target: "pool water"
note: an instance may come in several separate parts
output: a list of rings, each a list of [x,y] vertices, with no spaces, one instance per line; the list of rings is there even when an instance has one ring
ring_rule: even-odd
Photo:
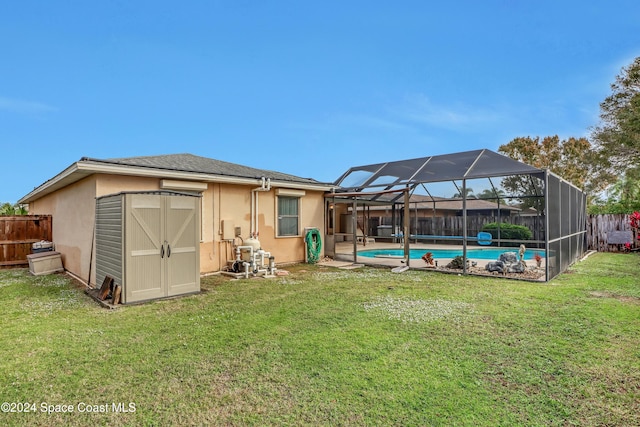
[[[486,260],[497,260],[502,253],[507,252],[514,252],[518,253],[518,248],[481,248],[475,249],[467,249],[467,258],[481,259]],[[431,252],[434,259],[443,258],[453,258],[457,256],[462,256],[462,247],[455,249],[410,249],[410,259],[420,259],[427,252]],[[404,249],[377,249],[375,250],[366,250],[358,252],[358,256],[370,258],[379,257],[404,257]],[[524,255],[524,260],[533,260],[536,252],[544,258],[544,250],[538,249],[528,249]]]

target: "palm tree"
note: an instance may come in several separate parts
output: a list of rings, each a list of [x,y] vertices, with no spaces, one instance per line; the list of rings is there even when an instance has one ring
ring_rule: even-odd
[[[3,203],[0,207],[0,215],[13,215],[14,210],[12,205],[9,203]]]
[[[28,209],[23,205],[16,205],[15,208],[15,215],[28,215]]]
[[[482,199],[488,199],[499,200],[500,204],[507,204],[505,199],[506,195],[506,193],[501,189],[496,190],[490,189],[486,189],[476,195],[477,198]]]
[[[0,207],[0,215],[10,216],[19,215],[28,215],[28,210],[24,206],[16,204],[7,203],[3,203]]]
[[[467,199],[472,198],[477,198],[473,193],[473,189],[471,188],[467,188],[465,189],[466,197]],[[462,190],[454,194],[452,198],[456,199],[457,198],[463,198],[462,191]]]

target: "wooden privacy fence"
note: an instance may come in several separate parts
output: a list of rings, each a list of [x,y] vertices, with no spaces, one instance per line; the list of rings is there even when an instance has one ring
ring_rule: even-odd
[[[595,250],[603,252],[611,252],[623,250],[623,244],[610,244],[611,236],[620,234],[619,232],[631,232],[629,215],[623,214],[604,214],[586,216],[586,246],[588,250]],[[461,236],[463,231],[463,217],[438,217],[430,218],[411,218],[411,233],[427,235],[438,235]],[[527,227],[532,231],[534,240],[545,240],[544,217],[515,216],[496,218],[498,217],[468,216],[467,221],[468,236],[475,235],[486,223],[495,222],[506,222]],[[377,227],[380,223],[379,218],[371,218],[368,223],[370,236],[377,236]],[[390,218],[383,218],[383,223],[390,223]],[[633,236],[636,240],[638,236]]]
[[[623,245],[619,244],[610,244],[610,236],[616,232],[625,231],[631,233],[630,220],[629,215],[623,214],[604,214],[600,215],[591,215],[587,217],[587,249],[605,252],[619,251],[623,249]]]
[[[489,223],[499,222],[525,226],[532,232],[532,240],[544,240],[544,218],[531,216],[514,217],[505,217],[467,216],[467,231],[469,236],[474,236],[483,229],[483,226]],[[417,234],[426,235],[435,235],[462,236],[464,224],[464,217],[437,217],[435,218],[418,218],[416,228],[415,219],[412,220],[412,229],[417,228]]]
[[[31,253],[32,244],[43,240],[52,241],[52,215],[24,215],[22,216],[0,216],[0,267],[11,266],[19,266],[28,264],[27,256]]]
[[[525,226],[532,232],[532,240],[545,240],[544,221],[544,217],[532,216],[506,216],[502,217],[478,216],[467,216],[467,228],[469,236],[475,236],[481,230],[486,223],[499,222]],[[451,216],[449,217],[425,217],[411,218],[410,224],[411,234],[428,235],[463,236],[464,218],[460,216]],[[371,218],[368,223],[370,236],[377,236],[377,227],[380,223],[379,218]],[[383,223],[390,223],[390,218],[383,218]]]

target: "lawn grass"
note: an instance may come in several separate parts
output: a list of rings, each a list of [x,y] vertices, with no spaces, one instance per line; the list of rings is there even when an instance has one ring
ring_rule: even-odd
[[[33,277],[24,269],[0,270],[0,402],[35,403],[35,413],[0,413],[4,425],[465,425],[473,426],[640,425],[640,256],[597,253],[547,284],[416,271],[394,274],[385,269],[366,268],[348,271],[309,265],[290,266],[291,275],[274,279],[231,280],[220,275],[203,278],[203,294],[110,310],[100,308],[64,275]],[[46,405],[73,405],[74,413],[42,413]],[[85,405],[94,405],[101,413],[78,412]],[[114,412],[119,403],[130,412]]]

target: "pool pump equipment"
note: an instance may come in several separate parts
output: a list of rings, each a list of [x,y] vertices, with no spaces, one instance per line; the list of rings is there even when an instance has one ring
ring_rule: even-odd
[[[235,247],[235,259],[231,264],[231,271],[237,274],[242,273],[246,279],[251,275],[253,276],[266,275],[274,275],[276,270],[275,265],[275,257],[269,252],[265,251],[261,248],[257,235],[244,240],[243,244]]]
[[[248,238],[243,240],[241,245],[235,246],[235,238],[233,241],[235,252],[235,259],[228,262],[228,271],[223,273],[239,278],[244,276],[244,278],[249,278],[249,276],[274,276],[276,271],[275,264],[275,257],[269,252],[262,249],[258,236],[258,218],[259,192],[271,192],[271,179],[263,177],[259,180],[260,186],[251,190],[250,233]],[[235,236],[242,240],[238,232]]]

